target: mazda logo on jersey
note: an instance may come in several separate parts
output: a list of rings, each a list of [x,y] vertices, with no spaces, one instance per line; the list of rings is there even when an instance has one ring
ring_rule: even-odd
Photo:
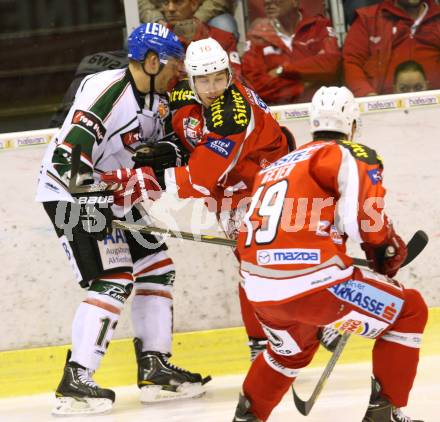
[[[90,112],[81,110],[76,110],[73,115],[72,123],[79,126],[94,136],[98,146],[104,138],[106,131],[105,127],[102,122],[100,118],[94,114]]]
[[[235,142],[229,139],[225,138],[212,138],[208,137],[207,142],[203,145],[213,151],[215,153],[225,158],[229,157],[235,145]]]
[[[258,251],[258,255],[257,260],[259,264],[266,264],[270,262],[271,257],[270,253],[264,250],[260,251]]]
[[[257,263],[260,265],[278,265],[301,264],[317,264],[321,263],[320,249],[304,249],[288,248],[286,249],[273,249],[261,250],[257,252]]]

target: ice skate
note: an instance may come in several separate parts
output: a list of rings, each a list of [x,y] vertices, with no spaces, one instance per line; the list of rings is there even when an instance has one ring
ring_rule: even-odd
[[[381,387],[378,381],[372,378],[372,390],[367,411],[362,421],[363,422],[424,422],[420,420],[414,420],[409,417],[404,415],[400,409],[395,407],[386,399],[380,396]]]
[[[135,337],[134,341],[138,367],[138,386],[141,390],[140,401],[145,404],[177,399],[194,398],[202,396],[206,391],[203,385],[212,380],[210,376],[204,378],[198,373],[193,373],[178,367],[170,363],[168,359],[170,356],[164,353],[148,351],[142,352],[142,341]]]
[[[113,402],[115,401],[115,394],[112,390],[99,387],[92,378],[93,372],[75,362],[69,362],[71,354],[69,350],[62,379],[56,391],[56,404],[52,411],[53,416],[64,416],[87,415],[107,413],[111,411]]]
[[[257,338],[249,337],[249,342],[247,343],[250,349],[250,358],[252,363],[255,360],[259,353],[260,353],[266,349],[267,344],[268,340],[264,338]]]
[[[232,422],[260,422],[260,419],[259,419],[253,414],[250,411],[251,404],[249,400],[244,395],[240,393],[239,397],[239,401],[236,410],[234,418]]]
[[[317,336],[320,341],[321,345],[327,350],[333,353],[336,348],[337,345],[342,336],[340,332],[330,327],[321,327],[318,332]]]

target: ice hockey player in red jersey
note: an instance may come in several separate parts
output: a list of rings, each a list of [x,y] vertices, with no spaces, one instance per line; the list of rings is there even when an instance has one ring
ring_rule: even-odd
[[[266,421],[295,379],[299,371],[310,363],[318,347],[316,333],[319,327],[327,326],[374,340],[372,392],[363,422],[416,422],[403,414],[400,408],[406,406],[416,374],[422,335],[427,319],[427,307],[419,291],[406,288],[393,278],[407,255],[405,244],[395,231],[384,211],[385,190],[382,184],[382,161],[373,150],[352,140],[359,114],[358,107],[351,92],[345,87],[323,87],[314,95],[311,106],[310,121],[313,140],[260,171],[255,181],[252,201],[239,236],[237,249],[240,259],[245,292],[266,332],[270,345],[253,363],[244,381],[234,421]],[[371,263],[372,270],[354,267],[345,247],[347,238],[360,243]]]
[[[254,178],[260,170],[295,148],[295,141],[288,130],[279,126],[271,114],[267,106],[254,91],[233,79],[227,52],[212,37],[191,43],[186,51],[185,68],[189,79],[181,81],[170,94],[170,107],[173,113],[172,126],[179,139],[190,155],[187,166],[177,167],[168,164],[176,161],[177,148],[169,142],[159,142],[139,149],[134,157],[138,166],[151,167],[163,188],[181,198],[205,198],[209,209],[215,212],[228,238],[236,239],[243,217],[247,210]],[[248,336],[252,361],[266,347],[267,339],[241,286],[239,292],[242,315]],[[132,170],[111,172],[102,177],[103,181],[120,183],[122,195],[128,182],[139,177]],[[318,333],[321,343],[330,350],[335,347],[340,336],[335,330],[325,329],[324,334]],[[140,178],[139,183],[154,191],[156,185],[147,170],[144,180]]]
[[[187,167],[176,167],[165,170],[165,183],[167,191],[175,191],[180,198],[195,197],[207,197],[216,199],[216,207],[220,212],[224,198],[232,197],[232,208],[236,208],[242,198],[249,197],[255,175],[262,169],[288,152],[290,139],[286,138],[287,132],[283,131],[272,116],[268,107],[255,92],[233,78],[227,53],[213,38],[207,38],[190,44],[186,52],[185,67],[188,77],[175,87],[170,96],[170,107],[173,112],[173,128],[191,155]]]
[[[210,210],[217,213],[228,237],[235,238],[247,207],[255,175],[263,168],[284,155],[293,148],[294,139],[287,131],[283,131],[272,116],[268,107],[255,92],[232,78],[230,63],[227,53],[215,39],[209,38],[193,42],[187,48],[185,66],[188,78],[182,81],[171,91],[169,104],[173,114],[173,129],[190,154],[188,166],[160,169],[162,158],[165,162],[164,167],[169,167],[167,154],[175,154],[175,149],[169,144],[158,143],[148,148],[140,148],[134,159],[143,166],[151,166],[163,188],[181,198],[206,198],[206,203]],[[266,341],[264,333],[256,319],[240,287],[243,315],[250,339],[251,353],[254,355],[265,347]],[[121,172],[112,172],[103,176],[101,180],[121,182]],[[134,172],[123,172],[124,180],[128,180]]]

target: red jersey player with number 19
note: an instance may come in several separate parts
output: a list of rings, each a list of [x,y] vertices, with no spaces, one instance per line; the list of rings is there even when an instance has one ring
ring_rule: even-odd
[[[268,336],[270,345],[253,363],[245,379],[234,421],[265,421],[294,381],[300,369],[308,365],[318,348],[316,333],[319,327],[328,327],[374,339],[373,360],[373,387],[369,405],[362,422],[412,422],[399,408],[406,406],[416,373],[422,335],[427,319],[427,307],[420,294],[392,279],[407,255],[405,244],[395,232],[384,211],[385,190],[382,185],[382,162],[374,150],[351,140],[356,128],[359,111],[353,95],[347,88],[323,87],[313,97],[310,116],[313,140],[260,171],[255,181],[253,196],[237,246],[246,294]],[[344,246],[348,237],[360,243],[372,263],[373,271],[353,266]]]

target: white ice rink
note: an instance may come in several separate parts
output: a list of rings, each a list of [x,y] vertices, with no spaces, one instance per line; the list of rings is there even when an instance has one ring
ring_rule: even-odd
[[[243,376],[218,377],[208,384],[208,391],[204,398],[171,402],[145,406],[139,404],[137,387],[133,386],[116,388],[116,402],[112,414],[97,416],[67,418],[71,422],[216,422],[231,422]],[[273,422],[295,421],[314,422],[360,422],[368,402],[370,382],[370,364],[357,364],[355,365],[340,365],[336,367],[315,406],[307,417],[300,415],[295,409],[291,393],[287,393],[284,399],[268,421]],[[440,422],[440,356],[422,358],[418,374],[411,396],[409,405],[405,410],[408,415],[426,422]],[[53,393],[28,397],[5,399],[0,400],[0,422],[40,422],[61,420],[51,416],[50,411],[54,401]],[[296,385],[297,393],[304,399],[308,397],[323,369],[305,369],[301,374]]]

